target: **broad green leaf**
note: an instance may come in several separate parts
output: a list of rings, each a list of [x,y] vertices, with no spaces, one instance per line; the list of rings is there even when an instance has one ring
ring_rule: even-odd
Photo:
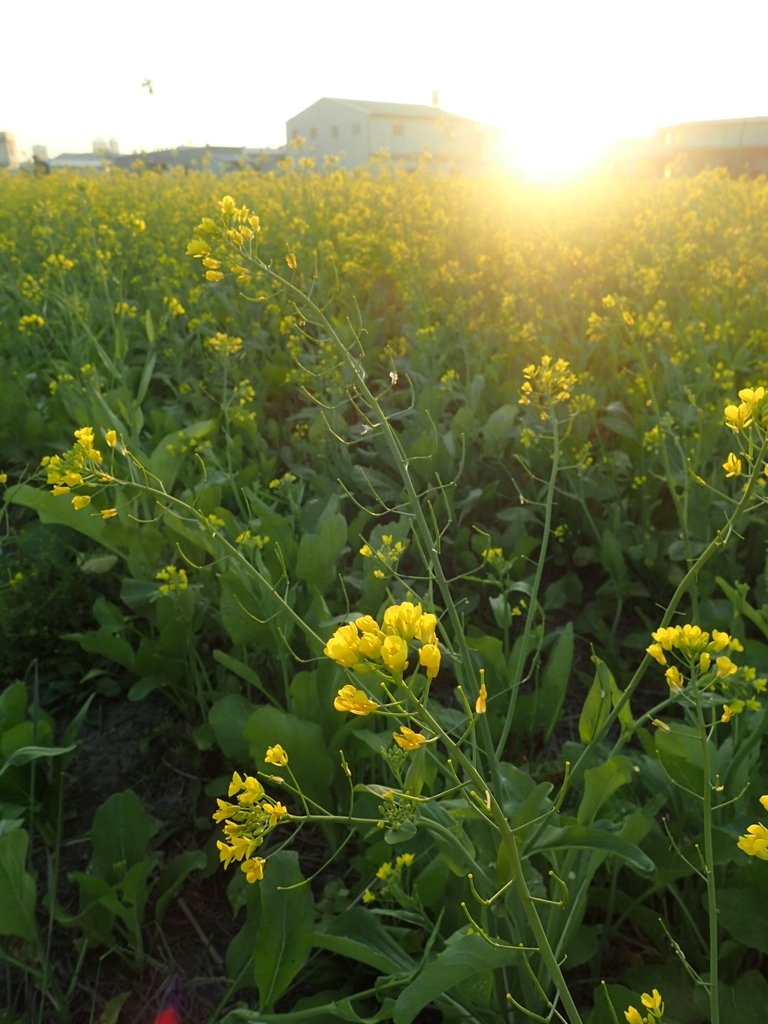
[[[514,426],[520,415],[520,411],[518,405],[506,404],[494,410],[488,418],[482,429],[482,434],[484,441],[484,449],[487,455],[499,455],[503,450],[505,446],[513,436]]]
[[[334,498],[321,515],[317,531],[313,533],[305,533],[300,539],[295,571],[296,577],[316,587],[322,591],[332,584],[336,576],[341,555],[346,542],[347,532],[346,518],[340,512],[330,511],[338,504]]]
[[[25,721],[28,698],[25,683],[18,681],[7,686],[0,695],[0,735],[12,727]]]
[[[573,624],[568,622],[556,639],[544,669],[535,695],[536,703],[535,719],[542,725],[545,742],[549,740],[559,719],[563,703],[570,679],[574,645]]]
[[[92,863],[94,871],[103,878],[113,881],[123,877],[130,868],[144,859],[149,841],[159,830],[161,823],[147,812],[137,794],[130,789],[113,794],[95,812],[91,832],[93,851]]]
[[[123,1006],[132,993],[130,990],[121,993],[111,998],[104,1007],[99,1017],[98,1024],[118,1024]]]
[[[529,857],[539,853],[545,854],[549,851],[570,848],[589,849],[611,854],[617,856],[642,873],[653,871],[654,863],[637,845],[612,832],[608,832],[594,826],[587,827],[578,824],[564,826],[550,827],[545,830],[535,847],[526,849],[525,854]]]
[[[181,888],[185,880],[192,871],[204,869],[207,862],[205,854],[202,850],[190,850],[182,853],[173,858],[164,868],[153,890],[153,898],[155,902],[155,916],[157,920],[161,921],[170,902],[176,895]]]
[[[307,883],[284,891],[283,887],[293,886],[304,880],[298,865],[298,854],[285,850],[275,854],[268,859],[260,886],[261,908],[253,956],[254,976],[259,991],[262,1008],[268,1012],[272,1010],[276,1001],[305,965],[312,947],[314,924],[314,905],[310,887]]]
[[[0,757],[9,758],[22,748],[39,748],[44,749],[51,746],[53,735],[50,721],[41,718],[36,724],[31,721],[24,721],[4,731],[0,737]],[[25,758],[30,760],[35,758]]]
[[[209,419],[194,422],[168,434],[159,442],[150,456],[148,468],[152,474],[159,478],[168,492],[172,489],[183,461],[179,456],[179,449],[190,441],[199,442],[212,434],[216,428],[217,420]]]
[[[60,756],[72,752],[77,745],[73,743],[65,747],[50,747],[28,746],[18,748],[9,755],[0,768],[0,776],[2,776],[6,770],[12,766],[25,764],[40,758]]]
[[[584,774],[585,781],[583,794],[577,813],[577,820],[580,825],[590,825],[603,805],[621,786],[628,783],[632,776],[632,765],[627,757],[619,755],[612,758],[595,768],[587,769]]]
[[[768,955],[768,922],[760,896],[751,888],[721,888],[717,893],[719,920],[725,930],[743,946]]]
[[[676,724],[671,726],[669,731],[658,729],[654,735],[654,743],[658,760],[668,777],[674,784],[695,796],[702,798],[705,783],[702,740],[698,730],[690,726]],[[709,752],[710,768],[713,773],[717,772],[717,749],[710,744]]]
[[[431,960],[412,982],[399,995],[394,1005],[393,1020],[396,1024],[411,1024],[423,1009],[447,992],[477,975],[497,968],[520,963],[521,953],[515,950],[500,950],[490,946],[479,935],[467,935],[463,928],[446,947]]]
[[[359,907],[352,907],[333,920],[326,930],[315,933],[313,941],[315,946],[374,968],[382,974],[393,974],[414,968],[413,960],[403,949],[399,941],[385,928],[376,914]]]
[[[279,743],[289,754],[290,766],[302,788],[310,797],[321,801],[326,798],[329,786],[339,761],[329,753],[321,730],[317,724],[305,721],[278,708],[265,706],[254,710],[247,722],[242,735],[249,744],[251,758],[258,768],[280,774],[280,769],[269,769],[264,766],[264,758],[267,748]]]
[[[250,760],[249,744],[245,736],[245,728],[254,710],[254,705],[244,697],[236,694],[230,694],[217,701],[211,708],[208,715],[208,720],[222,753],[230,760],[242,764]]]
[[[6,490],[5,497],[8,501],[36,511],[41,522],[67,526],[95,541],[103,547],[117,554],[128,548],[135,530],[115,520],[107,521],[83,511],[75,511],[71,503],[62,496],[54,496],[50,491],[24,484]]]
[[[134,658],[134,652],[129,642],[123,637],[114,633],[111,628],[103,629],[87,633],[72,633],[62,634],[63,638],[77,642],[84,651],[100,655],[129,669],[133,666]]]
[[[37,938],[37,930],[34,916],[36,892],[34,879],[25,869],[28,840],[27,832],[19,828],[0,836],[0,934],[16,936],[34,943]]]
[[[731,986],[723,985],[720,1004],[721,1018],[727,1024],[732,1021],[741,1024],[764,1024],[768,1005],[768,982],[763,974],[754,969],[739,976],[736,982]],[[748,940],[741,934],[738,939],[741,945],[748,944]]]
[[[596,669],[593,681],[583,706],[578,725],[579,737],[583,743],[588,744],[597,735],[607,719],[610,711],[612,702],[610,686],[610,674],[605,664],[599,659],[595,658]]]
[[[272,702],[273,698],[266,688],[257,672],[245,663],[223,651],[216,649],[212,653],[215,660],[241,679],[260,692],[268,701]]]
[[[605,530],[601,537],[601,561],[604,568],[611,577],[611,589],[619,596],[625,596],[630,581],[622,547],[616,535],[611,530]]]

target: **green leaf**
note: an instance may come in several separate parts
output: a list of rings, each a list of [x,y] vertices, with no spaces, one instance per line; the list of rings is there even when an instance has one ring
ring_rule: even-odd
[[[756,894],[754,888],[732,888],[718,889],[717,897],[718,903],[718,916],[723,928],[743,947],[756,950],[768,955],[768,920],[761,908],[759,895],[756,904]]]
[[[659,762],[670,780],[679,787],[695,796],[702,798],[705,784],[702,741],[699,731],[695,727],[676,724],[670,727],[670,732],[659,729],[654,733],[654,743]],[[710,767],[712,772],[717,772],[717,749],[710,743]]]
[[[0,735],[12,727],[25,721],[28,697],[25,683],[18,681],[7,686],[0,695]]]
[[[535,847],[526,850],[526,856],[532,856],[539,853],[545,854],[553,850],[571,848],[592,849],[617,856],[642,873],[654,871],[654,863],[637,845],[614,833],[608,832],[594,826],[586,827],[578,824],[559,827],[549,827],[542,835]]]
[[[130,644],[124,637],[114,634],[111,627],[87,633],[70,633],[62,634],[63,638],[77,642],[84,651],[100,655],[129,669],[134,665],[134,652]]]
[[[98,1024],[118,1024],[123,1005],[133,993],[129,990],[121,993],[111,998],[105,1005],[99,1018]]]
[[[629,758],[619,755],[608,760],[598,767],[586,770],[584,774],[585,782],[583,795],[577,813],[577,820],[580,825],[588,825],[592,823],[603,804],[622,786],[628,783],[632,776],[632,766]]]
[[[448,943],[445,949],[432,959],[411,984],[400,993],[393,1008],[393,1021],[397,1024],[411,1024],[423,1009],[443,994],[479,974],[501,967],[520,963],[521,953],[516,950],[501,950],[493,948],[477,935],[466,935],[466,929],[461,929]]]
[[[597,735],[607,719],[612,703],[610,684],[611,675],[605,663],[598,658],[593,658],[596,668],[594,679],[583,706],[578,725],[579,737],[583,743],[588,744]]]
[[[267,1012],[272,1010],[276,1001],[285,991],[307,961],[312,947],[314,924],[314,906],[310,886],[303,884],[285,891],[282,887],[293,886],[303,881],[296,852],[282,851],[270,857],[265,868],[264,879],[260,882],[261,912],[257,928],[253,959],[255,980],[259,991],[262,1008]]]
[[[245,728],[254,710],[254,704],[237,694],[231,694],[220,699],[211,708],[208,715],[208,721],[213,731],[216,741],[225,757],[232,761],[243,763],[250,758],[249,742],[245,737]]]
[[[352,907],[333,920],[326,930],[315,933],[313,941],[315,946],[367,965],[384,974],[390,975],[406,970],[412,970],[414,965],[412,958],[404,951],[400,943],[385,928],[376,914],[359,907]]]
[[[157,921],[161,921],[169,904],[181,888],[184,881],[192,871],[205,869],[207,861],[203,850],[192,850],[183,852],[172,859],[162,871],[153,892],[153,897],[155,901],[155,916]]]
[[[82,511],[75,511],[70,502],[41,488],[23,484],[7,489],[5,496],[5,500],[33,510],[38,513],[41,523],[50,523],[66,526],[93,540],[105,548],[118,554],[129,546],[135,530],[116,521],[107,521]]]
[[[253,711],[241,735],[249,742],[251,759],[260,767],[264,765],[264,757],[268,747],[279,743],[289,754],[290,766],[303,790],[311,797],[321,802],[327,797],[328,789],[338,761],[330,755],[322,731],[316,723],[304,721],[278,708],[264,706]],[[272,769],[276,774],[280,774],[280,769]]]
[[[40,758],[60,756],[69,753],[75,749],[76,744],[73,743],[65,747],[50,747],[28,746],[21,747],[12,752],[0,768],[0,776],[2,776],[6,770],[12,766],[25,764]]]
[[[92,866],[95,872],[102,877],[113,881],[124,876],[130,868],[144,859],[149,841],[159,830],[161,823],[147,812],[137,794],[129,789],[112,795],[98,808],[94,816],[91,832],[93,848]]]
[[[558,721],[569,682],[573,657],[574,642],[573,623],[569,621],[557,637],[541,677],[540,683],[535,695],[536,701],[535,717],[542,725],[544,736],[544,743],[548,741]]]
[[[296,577],[324,591],[332,584],[336,576],[337,568],[347,538],[347,525],[345,517],[340,513],[332,510],[338,505],[335,497],[321,514],[317,533],[304,533],[299,544],[295,573]]]
[[[245,663],[223,651],[216,649],[212,653],[215,660],[241,679],[260,692],[268,701],[272,701],[273,697],[268,691],[257,672]]]
[[[212,434],[216,427],[216,419],[209,419],[194,422],[180,429],[167,434],[156,446],[149,460],[149,472],[161,480],[168,491],[172,489],[182,465],[182,461],[178,453],[179,449],[192,440],[197,443]]]
[[[0,934],[16,936],[34,943],[38,937],[34,914],[36,894],[35,883],[31,875],[25,871],[28,837],[27,832],[19,828],[0,836]]]

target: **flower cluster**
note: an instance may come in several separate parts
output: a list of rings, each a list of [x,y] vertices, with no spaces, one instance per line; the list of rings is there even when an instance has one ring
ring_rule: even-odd
[[[261,229],[259,217],[252,213],[246,206],[238,207],[231,195],[225,195],[219,202],[220,217],[218,222],[206,216],[195,229],[196,237],[187,244],[186,254],[201,260],[207,281],[214,283],[222,281],[227,270],[240,284],[247,284],[251,279],[251,272],[240,262],[244,258],[249,261],[253,255],[254,244]]]
[[[768,862],[768,827],[763,824],[757,823],[748,826],[746,835],[742,835],[736,845],[746,854]],[[764,809],[768,812],[768,795],[760,796],[760,802]]]
[[[47,482],[56,496],[67,494],[81,488],[91,488],[112,482],[114,478],[103,469],[103,458],[101,452],[95,448],[95,439],[93,427],[87,426],[74,431],[75,443],[70,450],[61,455],[45,456],[40,463],[47,473]],[[91,501],[91,495],[82,493],[72,495],[72,504],[76,512],[88,506]],[[114,449],[118,443],[115,430],[107,430],[104,438],[109,448]],[[113,518],[118,512],[114,509],[104,509],[100,514],[105,519]]]
[[[747,430],[756,420],[764,425],[765,421],[765,415],[764,400],[766,396],[766,391],[764,387],[746,388],[738,392],[739,404],[732,403],[725,407],[725,425],[736,434]]]
[[[384,612],[381,625],[370,615],[363,616],[337,629],[324,648],[325,655],[344,667],[364,672],[383,667],[396,674],[402,675],[408,668],[410,655],[409,642],[419,640],[418,658],[429,679],[434,679],[439,670],[441,656],[435,631],[437,620],[433,613],[424,613],[420,604],[404,602],[388,607]]]
[[[160,583],[158,590],[161,595],[166,596],[173,592],[180,592],[186,590],[188,586],[188,576],[184,568],[178,568],[173,565],[168,565],[156,573],[155,577]]]
[[[523,369],[524,382],[521,386],[521,397],[518,404],[525,405],[534,404],[542,421],[548,420],[552,405],[569,401],[571,397],[571,392],[577,381],[576,375],[571,371],[569,361],[560,358],[553,362],[552,357],[545,354],[538,365],[532,363]]]
[[[647,653],[659,664],[665,668],[665,677],[671,691],[682,691],[687,681],[696,682],[704,689],[716,687],[727,699],[721,719],[724,723],[746,709],[759,710],[761,705],[756,695],[765,692],[768,682],[765,678],[758,678],[756,669],[749,666],[738,666],[728,654],[743,652],[741,641],[727,633],[716,629],[709,633],[697,625],[686,624],[660,628],[651,634],[654,642],[646,648]]]
[[[267,834],[277,826],[287,813],[287,809],[282,803],[268,799],[263,786],[255,777],[234,772],[228,790],[229,801],[217,798],[218,810],[212,815],[214,822],[223,823],[223,831],[226,841],[217,840],[220,859],[226,870],[233,860],[239,863],[248,883],[252,883],[263,878],[265,859],[254,854],[262,845]],[[279,744],[268,749],[265,758],[265,763],[286,767],[289,756]],[[230,800],[236,796],[236,803]]]
[[[367,543],[362,546],[359,553],[364,557],[373,559],[391,571],[395,570],[400,559],[405,552],[407,547],[406,541],[400,540],[395,541],[392,535],[386,534],[381,537],[381,546],[375,550]],[[372,574],[377,578],[384,578],[385,572],[380,568],[375,568]]]
[[[632,1005],[625,1010],[624,1015],[628,1024],[658,1024],[663,1021],[664,1007],[664,1003],[659,990],[654,988],[651,994],[643,993],[641,997],[642,1006],[649,1012],[645,1017]]]
[[[403,876],[405,871],[412,866],[415,860],[415,854],[406,852],[397,856],[394,861],[387,861],[381,864],[374,875],[379,883],[379,893],[380,897],[399,899],[403,894]],[[374,891],[369,887],[362,893],[362,901],[367,904],[372,903],[377,897]]]

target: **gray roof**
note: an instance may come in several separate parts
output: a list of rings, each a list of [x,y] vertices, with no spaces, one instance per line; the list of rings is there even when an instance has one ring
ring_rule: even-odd
[[[304,113],[321,103],[326,102],[340,104],[370,116],[380,116],[400,118],[428,118],[433,119],[438,117],[449,118],[457,120],[470,120],[447,112],[437,107],[430,105],[395,103],[326,97],[325,96],[300,113]]]
[[[701,120],[686,122],[681,122],[664,126],[657,130],[660,131],[671,130],[677,128],[704,127],[730,127],[746,125],[763,125],[768,124],[768,116],[751,116],[753,117]]]

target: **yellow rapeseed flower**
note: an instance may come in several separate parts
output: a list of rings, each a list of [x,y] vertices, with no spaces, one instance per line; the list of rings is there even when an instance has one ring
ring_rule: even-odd
[[[422,645],[419,651],[419,657],[420,665],[426,668],[426,674],[428,679],[434,679],[437,675],[440,667],[441,655],[438,645],[430,642]]]
[[[684,684],[684,678],[679,669],[675,666],[671,666],[666,670],[665,675],[668,685],[673,689],[681,689]]]
[[[487,713],[487,690],[485,680],[485,670],[481,668],[480,673],[481,681],[478,695],[475,704],[475,713],[479,715]]]
[[[371,700],[363,690],[356,689],[353,685],[347,684],[339,690],[334,701],[334,708],[338,711],[345,711],[358,716],[366,716],[376,710],[378,705],[375,701]]]
[[[733,452],[730,452],[722,467],[726,472],[726,478],[736,477],[742,474],[742,460],[736,456]]]
[[[381,645],[380,654],[381,659],[385,666],[394,672],[402,672],[406,670],[408,666],[408,645],[406,641],[402,636],[392,635],[385,637]]]
[[[759,859],[768,861],[768,828],[761,824],[753,824],[747,827],[747,834],[740,837],[737,843],[738,848],[748,855],[753,856]]]
[[[664,1004],[660,992],[654,988],[651,994],[643,993],[641,997],[641,1001],[643,1005],[650,1013],[654,1018],[660,1019],[664,1012]]]
[[[263,879],[264,873],[264,867],[266,860],[260,857],[246,859],[241,865],[241,869],[244,873],[248,883],[251,884]]]
[[[426,742],[426,738],[421,734],[417,733],[413,730],[406,726],[401,726],[399,733],[392,734],[395,741],[400,748],[406,751],[412,751],[416,750]]]
[[[285,767],[288,763],[288,754],[280,744],[268,747],[264,760],[265,763],[280,767]]]

